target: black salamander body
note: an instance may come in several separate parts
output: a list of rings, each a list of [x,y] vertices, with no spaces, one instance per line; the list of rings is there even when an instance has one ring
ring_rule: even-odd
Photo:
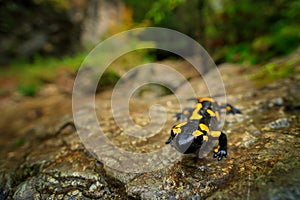
[[[218,125],[220,122],[220,113],[222,109],[226,109],[227,114],[236,114],[242,112],[229,104],[221,104],[217,103],[214,99],[210,98],[202,98],[198,97],[197,100],[197,104],[192,108],[186,108],[180,113],[176,114],[177,120],[181,119],[186,121],[173,126],[169,139],[166,142],[166,144],[170,144],[178,151],[184,154],[194,153],[198,152],[202,144],[210,139],[218,139],[219,141],[218,146],[214,150],[214,157],[217,157],[219,161],[224,157],[227,157],[227,138],[224,132],[218,130]]]

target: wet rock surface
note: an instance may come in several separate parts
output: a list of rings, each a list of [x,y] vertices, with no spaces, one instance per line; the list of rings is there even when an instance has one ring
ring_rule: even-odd
[[[243,115],[227,116],[224,129],[227,133],[229,157],[219,162],[213,158],[211,152],[205,157],[200,159],[195,155],[180,155],[167,165],[163,165],[155,170],[142,173],[128,173],[109,168],[105,163],[96,159],[93,151],[89,152],[84,146],[79,138],[73,122],[70,97],[60,94],[48,96],[46,101],[44,95],[34,99],[23,99],[22,102],[8,101],[1,105],[4,118],[1,122],[0,199],[300,199],[300,170],[300,121],[299,110],[300,78],[299,74],[262,86],[257,86],[251,80],[246,78],[251,72],[242,67],[227,64],[219,67],[227,90],[227,101],[241,110]],[[111,112],[110,96],[112,91],[106,91],[96,95],[96,111],[101,127],[112,144],[123,150],[140,154],[156,151],[165,147],[164,141],[168,138],[170,129],[176,122],[172,115],[181,110],[176,101],[175,96],[170,95],[152,98],[147,100],[136,98],[131,102],[131,115],[136,124],[145,125],[149,124],[148,109],[153,104],[158,103],[165,107],[168,119],[164,127],[159,133],[147,138],[135,138],[126,134],[115,122]],[[197,90],[199,95],[208,95],[198,88],[206,88],[202,80],[192,75],[190,80]],[[129,160],[126,164],[134,166]],[[186,74],[191,73],[187,67]],[[113,163],[119,159],[114,157]]]

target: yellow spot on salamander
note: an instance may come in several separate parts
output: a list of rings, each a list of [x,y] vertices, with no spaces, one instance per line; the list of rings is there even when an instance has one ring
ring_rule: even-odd
[[[197,113],[193,113],[191,117],[190,116],[190,120],[199,120],[203,118],[203,116],[201,116],[201,115]]]
[[[184,123],[181,123],[177,125],[172,129],[175,134],[177,134],[181,133],[181,127],[185,125],[186,124],[188,123],[186,122],[182,122]]]
[[[219,151],[220,147],[220,145],[218,145],[215,149],[214,147],[214,152],[217,153]]]
[[[177,127],[173,128],[173,132],[176,134],[182,133],[181,132],[181,128],[178,127],[176,128]]]
[[[210,135],[213,137],[219,137],[221,135],[221,131],[210,131]]]
[[[187,116],[188,114],[189,116],[189,110],[188,112],[187,110],[183,112],[183,115]]]
[[[208,140],[208,136],[204,135],[203,138],[203,140],[207,142]]]
[[[215,100],[209,97],[200,98],[199,96],[198,101],[200,102],[207,101],[211,102],[215,102]]]
[[[202,135],[203,135],[203,132],[202,132],[198,130],[195,131],[191,134],[195,137]]]
[[[226,106],[226,111],[228,111],[228,112],[232,109],[231,106]]]
[[[202,107],[202,105],[203,104],[199,103],[195,105],[194,110],[190,118],[190,120],[198,120],[203,118],[204,117],[200,115],[199,112]]]
[[[201,103],[197,103],[194,107],[196,111],[197,109],[198,113],[199,111],[202,107],[202,104]]]
[[[199,126],[201,130],[208,132],[209,132],[209,129],[207,125],[201,123]]]
[[[207,109],[207,113],[212,117],[215,117],[216,116],[215,112],[210,109]]]

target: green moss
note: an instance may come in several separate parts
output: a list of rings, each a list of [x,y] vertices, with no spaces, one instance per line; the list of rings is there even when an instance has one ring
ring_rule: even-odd
[[[17,87],[17,91],[21,94],[25,96],[32,96],[32,97],[36,95],[39,90],[41,86],[39,84],[35,84],[34,83],[30,84],[24,84],[20,85]]]
[[[29,177],[31,177],[37,175],[40,171],[41,165],[37,164],[32,164],[34,165],[23,165],[17,169],[13,175],[12,176],[12,183],[14,186],[18,186],[19,184],[23,182]]]
[[[82,63],[88,54],[83,52],[83,53],[72,56],[61,58],[46,57],[36,56],[32,62],[25,61],[21,60],[17,60],[12,63],[9,67],[3,68],[1,73],[0,78],[12,77],[16,77],[18,85],[17,84],[16,90],[23,95],[28,96],[34,96],[38,93],[42,86],[46,83],[51,83],[55,81],[60,70],[58,69],[64,68],[71,73],[76,73],[80,68]],[[149,56],[145,50],[141,50],[139,51],[135,51],[119,57],[117,60],[112,63],[102,76],[100,82],[101,88],[105,88],[113,86],[119,79],[121,74],[125,71],[127,71],[132,68],[141,64],[150,62],[154,59]],[[107,55],[104,53],[101,57],[97,57],[96,60],[90,60],[93,67],[96,63],[100,63],[104,60],[107,59]]]
[[[99,84],[100,86],[105,88],[106,87],[112,86],[112,85],[116,84],[119,79],[120,79],[120,75],[115,71],[111,69],[109,70],[107,70],[102,76]]]
[[[21,60],[17,60],[10,64],[10,66],[2,69],[0,78],[11,77],[16,77],[18,84],[16,90],[23,95],[28,96],[35,96],[40,89],[45,83],[54,82],[57,75],[57,70],[60,68],[65,68],[74,73],[79,69],[81,63],[84,59],[87,54],[86,53],[82,53],[76,55],[62,58],[44,57],[36,56],[32,62]]]
[[[19,147],[24,145],[25,143],[25,142],[24,138],[20,138],[18,139],[14,142],[14,146]]]
[[[259,69],[251,78],[259,85],[263,85],[281,78],[287,77],[295,73],[299,73],[299,69],[296,67],[299,66],[300,60],[300,58],[294,58],[284,62],[273,62],[266,64]]]

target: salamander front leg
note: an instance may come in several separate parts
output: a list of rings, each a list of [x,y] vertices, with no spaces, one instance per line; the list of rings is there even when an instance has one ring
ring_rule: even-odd
[[[218,161],[220,161],[224,156],[226,159],[227,155],[227,138],[225,134],[221,131],[211,131],[211,133],[210,133],[212,137],[218,137],[219,141],[218,147],[214,148],[214,158],[218,157]]]

